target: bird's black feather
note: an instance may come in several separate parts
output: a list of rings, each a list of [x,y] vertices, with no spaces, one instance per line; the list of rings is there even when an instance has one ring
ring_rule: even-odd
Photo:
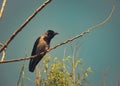
[[[31,54],[32,56],[37,54],[38,56],[34,58],[31,58],[29,64],[29,70],[30,72],[34,72],[34,70],[36,66],[42,58],[43,58],[46,53],[47,49],[49,49],[50,45],[50,42],[53,37],[57,34],[59,34],[54,32],[55,31],[49,30],[48,30],[45,34],[37,38],[37,39],[34,44],[33,49]],[[43,54],[39,54],[42,52],[45,52]]]
[[[31,55],[31,56],[36,55],[36,49],[39,42],[40,37],[38,37],[34,44],[33,49]]]
[[[36,63],[39,63],[36,61],[39,61],[39,58],[31,58],[29,64],[29,71],[33,72],[35,68]],[[37,46],[39,42],[40,37],[38,37],[34,44],[32,51],[31,56],[36,55]]]

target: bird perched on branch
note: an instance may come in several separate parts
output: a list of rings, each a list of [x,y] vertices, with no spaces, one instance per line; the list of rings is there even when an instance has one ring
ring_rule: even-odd
[[[43,58],[47,51],[50,47],[50,42],[53,37],[58,34],[58,33],[51,30],[48,30],[46,33],[37,38],[37,40],[35,41],[31,55],[31,56],[36,55],[38,56],[34,58],[32,58],[30,59],[29,66],[29,70],[30,72],[34,72],[36,66],[42,58]],[[41,53],[43,54],[40,54]]]

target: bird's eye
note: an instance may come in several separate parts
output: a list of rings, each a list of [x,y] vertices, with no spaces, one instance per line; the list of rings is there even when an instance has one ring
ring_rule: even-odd
[[[50,33],[46,34],[49,36],[52,34]]]

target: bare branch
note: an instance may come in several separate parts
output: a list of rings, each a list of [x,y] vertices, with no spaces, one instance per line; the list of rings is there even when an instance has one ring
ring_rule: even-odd
[[[21,69],[20,74],[18,79],[17,86],[20,86],[20,82],[21,80],[24,76],[24,64],[23,64]]]
[[[2,16],[6,3],[6,0],[3,0],[2,6],[0,12],[0,18],[1,20]]]
[[[6,47],[3,51],[1,59],[2,62],[5,58],[6,54]],[[1,42],[0,45],[2,48],[4,46]]]
[[[49,51],[58,47],[72,41],[78,38],[82,37],[86,34],[101,26],[105,24],[111,17],[115,8],[114,4],[112,8],[112,9],[109,15],[106,19],[99,23],[91,27],[87,30],[76,36],[74,36],[74,37],[67,40],[59,44],[58,44],[50,49],[47,51]]]
[[[41,6],[36,9],[32,15],[28,17],[24,23],[14,32],[8,40],[7,40],[2,48],[0,48],[0,52],[4,50],[4,47],[5,49],[8,45],[14,38],[27,24],[33,19],[33,16],[34,18],[36,14],[44,8],[47,4],[51,2],[51,0],[48,0],[41,5]]]
[[[34,58],[38,56],[36,55],[32,56],[30,56],[23,58],[16,59],[8,60],[0,61],[0,65],[2,63],[8,63],[21,61],[25,60],[29,60],[30,58]]]
[[[50,51],[57,48],[58,47],[68,43],[78,38],[82,37],[88,33],[89,33],[95,29],[103,25],[107,22],[109,22],[107,21],[111,18],[115,8],[115,6],[113,6],[111,11],[107,18],[101,22],[97,24],[96,25],[91,27],[85,31],[80,34],[69,39],[61,43],[56,45],[53,47],[47,50],[47,52],[51,52]],[[38,55],[33,55],[35,56],[24,57],[26,58],[15,59],[9,60],[1,61],[0,64],[5,63],[16,62],[25,60],[29,60],[30,58],[34,58]],[[45,53],[43,52],[41,53],[39,54],[41,54]]]

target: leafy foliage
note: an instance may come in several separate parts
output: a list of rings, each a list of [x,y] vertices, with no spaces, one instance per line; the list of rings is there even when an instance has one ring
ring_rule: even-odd
[[[92,71],[91,67],[86,68],[86,69],[82,67],[83,64],[80,59],[76,58],[77,59],[73,60],[73,57],[69,56],[64,58],[61,60],[58,59],[58,58],[50,56],[51,55],[46,55],[43,60],[42,59],[40,66],[40,70],[37,66],[36,69],[36,74],[37,72],[36,77],[37,77],[35,81],[37,81],[36,84],[36,86],[83,86],[84,83],[87,83],[87,79],[90,72],[92,72]],[[22,83],[21,86],[25,86],[23,84],[25,83]],[[20,81],[23,82],[23,81],[24,80]],[[23,78],[26,76],[22,77]],[[38,82],[39,80],[39,84]]]

